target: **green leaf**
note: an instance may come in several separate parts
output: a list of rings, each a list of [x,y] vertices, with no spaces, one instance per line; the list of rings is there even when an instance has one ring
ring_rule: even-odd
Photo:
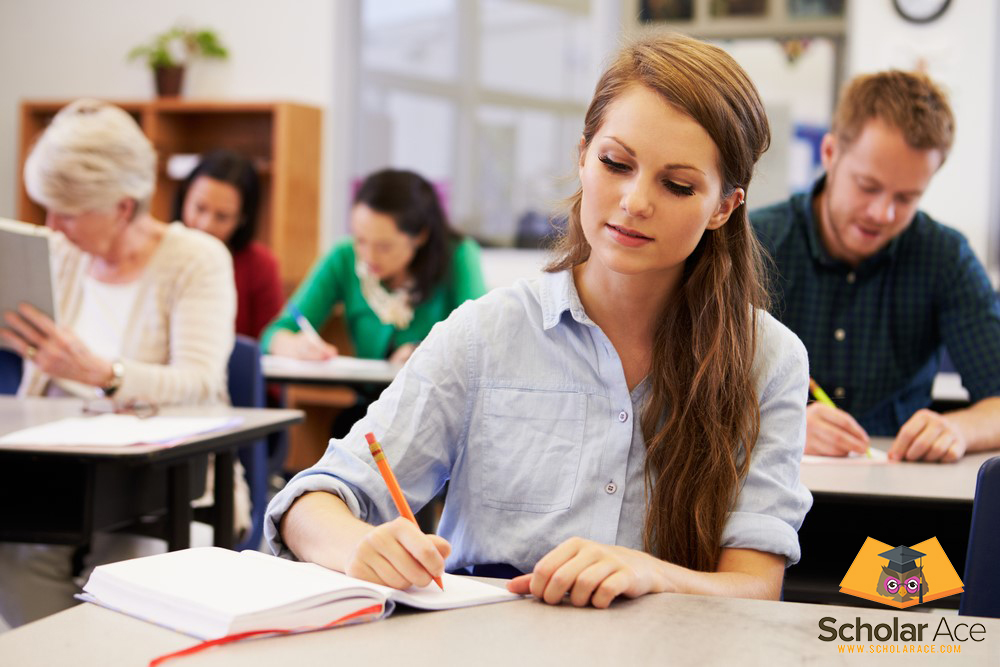
[[[182,65],[189,60],[198,57],[203,57],[224,59],[228,57],[228,51],[219,39],[214,30],[208,29],[196,30],[178,25],[151,37],[149,41],[132,48],[127,55],[127,60],[144,59],[150,68]]]

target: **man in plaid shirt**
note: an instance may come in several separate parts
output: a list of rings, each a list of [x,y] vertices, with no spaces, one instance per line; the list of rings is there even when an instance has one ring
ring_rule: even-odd
[[[869,435],[895,436],[890,459],[956,461],[969,451],[1000,447],[1000,309],[984,269],[962,235],[917,210],[919,200],[951,148],[955,121],[944,93],[924,75],[891,71],[858,77],[845,86],[830,132],[822,140],[821,157],[826,172],[809,192],[751,214],[755,230],[774,261],[774,314],[803,340],[810,355],[811,376],[832,396],[837,409],[815,402],[807,410],[807,453],[837,456],[866,451]],[[943,414],[928,409],[942,346],[946,346],[973,401],[969,408]]]

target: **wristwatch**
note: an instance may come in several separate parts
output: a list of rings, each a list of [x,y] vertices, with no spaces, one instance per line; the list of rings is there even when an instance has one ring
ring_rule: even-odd
[[[116,360],[111,363],[112,376],[108,383],[104,385],[101,389],[105,397],[112,397],[118,390],[122,383],[124,375],[124,365],[120,360]]]

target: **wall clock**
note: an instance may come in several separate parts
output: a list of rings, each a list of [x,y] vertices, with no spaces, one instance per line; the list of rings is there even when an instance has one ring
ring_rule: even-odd
[[[899,15],[910,22],[919,23],[928,23],[937,19],[946,11],[952,0],[893,0],[893,5]]]

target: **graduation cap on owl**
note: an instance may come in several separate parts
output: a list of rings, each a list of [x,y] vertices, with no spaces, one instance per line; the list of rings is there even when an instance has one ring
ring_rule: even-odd
[[[922,561],[916,564],[917,559],[922,559],[926,554],[906,546],[900,546],[879,554],[879,557],[887,558],[889,562],[888,567],[883,566],[883,573],[877,585],[879,593],[884,595],[883,590],[892,596],[919,593],[919,603],[923,604],[923,595],[926,584],[923,575],[923,568]],[[905,579],[902,577],[914,569],[918,570],[916,574]]]

